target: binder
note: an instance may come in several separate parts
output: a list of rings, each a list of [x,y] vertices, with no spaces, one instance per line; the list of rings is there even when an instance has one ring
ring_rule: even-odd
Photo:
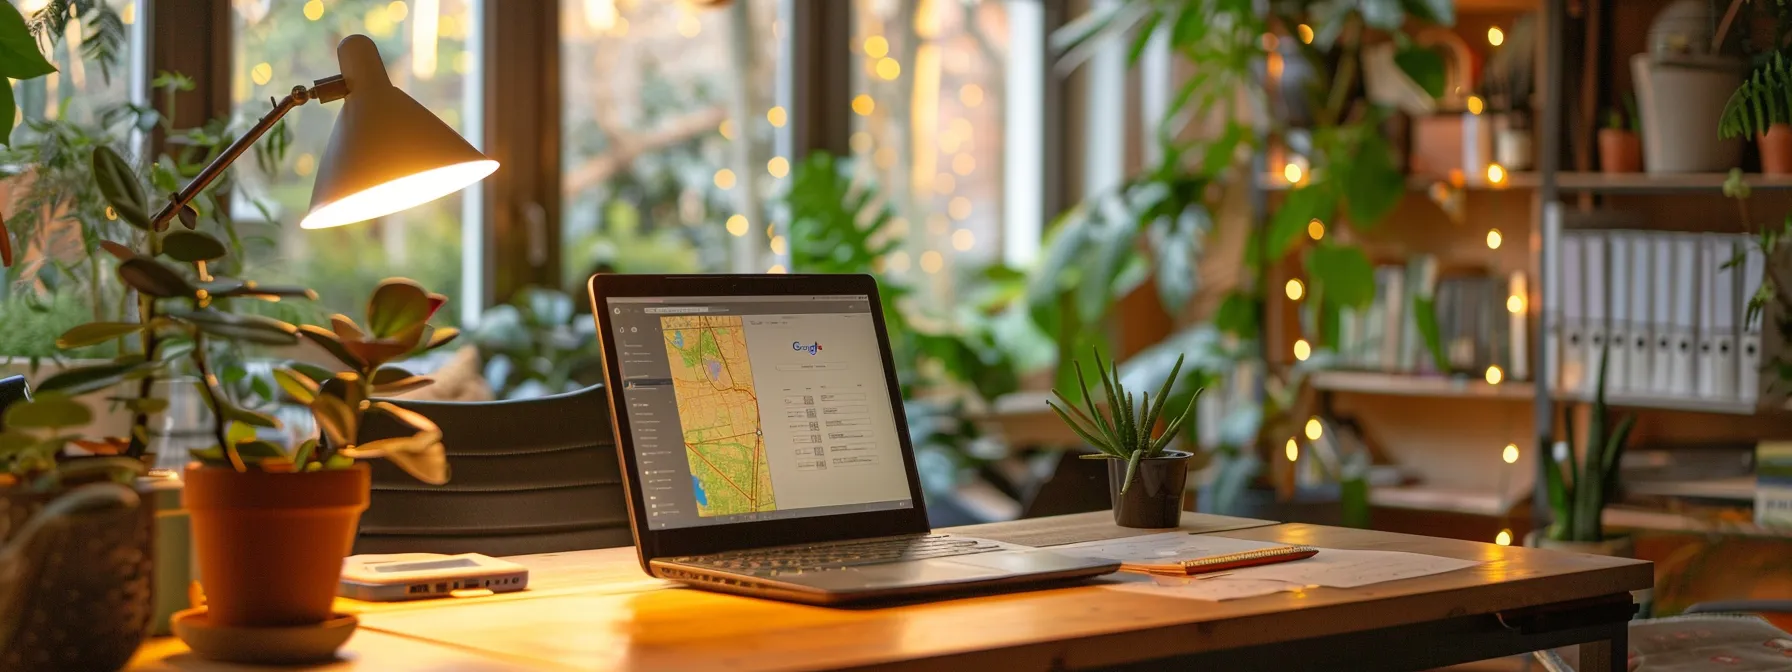
[[[1583,235],[1577,232],[1567,232],[1562,235],[1560,264],[1563,335],[1559,350],[1561,362],[1557,387],[1564,393],[1574,393],[1582,390],[1586,376],[1587,329],[1585,301]]]
[[[1528,310],[1508,311],[1508,370],[1511,380],[1526,380],[1530,379],[1527,321]],[[1514,271],[1509,276],[1507,287],[1509,297],[1519,297],[1522,306],[1529,306],[1530,299],[1525,274],[1521,271]]]
[[[1560,203],[1549,203],[1544,206],[1542,232],[1545,250],[1555,251],[1556,256],[1549,257],[1541,270],[1543,283],[1543,304],[1541,312],[1544,327],[1541,331],[1542,345],[1542,384],[1551,389],[1564,389],[1561,378],[1563,347],[1565,330],[1563,312],[1563,273],[1565,254],[1563,247]]]
[[[1672,392],[1673,365],[1672,299],[1674,292],[1674,246],[1670,236],[1663,234],[1650,234],[1651,259],[1650,310],[1650,329],[1653,340],[1654,354],[1651,360],[1652,370],[1650,392],[1656,396],[1666,396]]]
[[[1738,397],[1752,406],[1761,396],[1760,376],[1763,363],[1762,323],[1765,319],[1764,314],[1753,320],[1747,320],[1745,311],[1738,343]],[[1738,303],[1742,312],[1763,285],[1765,273],[1765,259],[1759,247],[1750,241],[1744,241],[1748,251],[1743,264],[1742,291],[1738,296]]]
[[[1593,395],[1603,361],[1608,325],[1608,295],[1606,291],[1606,248],[1604,235],[1590,232],[1581,237],[1583,259],[1582,274],[1585,345],[1583,357],[1584,371],[1578,391],[1589,398]]]
[[[1740,273],[1724,266],[1735,254],[1735,238],[1727,234],[1705,234],[1700,242],[1703,246],[1704,276],[1709,285],[1700,308],[1697,373],[1698,393],[1701,398],[1725,400],[1737,398],[1737,388],[1735,344],[1735,328],[1737,280]]]
[[[1381,361],[1380,370],[1390,372],[1403,371],[1401,355],[1402,349],[1409,302],[1405,288],[1405,268],[1396,266],[1391,266],[1378,269],[1378,273],[1384,275],[1386,288],[1383,321],[1380,331],[1382,340]]]
[[[1604,364],[1607,368],[1606,381],[1608,393],[1624,394],[1630,390],[1630,331],[1633,321],[1629,292],[1625,284],[1632,265],[1631,249],[1622,232],[1611,232],[1606,235],[1609,266],[1604,277],[1604,284],[1607,291],[1609,310],[1605,347],[1610,349]],[[1590,361],[1598,361],[1599,352],[1595,351]]]
[[[1670,385],[1668,394],[1675,397],[1693,397],[1696,393],[1696,362],[1695,347],[1699,298],[1709,283],[1705,281],[1698,234],[1676,234],[1669,236],[1672,249],[1672,273],[1674,280],[1670,302],[1672,345],[1670,357]]]
[[[1630,268],[1627,282],[1623,283],[1624,291],[1630,304],[1629,313],[1633,322],[1629,330],[1630,341],[1626,346],[1630,368],[1627,376],[1628,388],[1625,393],[1641,395],[1649,393],[1652,385],[1653,337],[1651,314],[1652,308],[1651,289],[1653,262],[1651,235],[1631,230],[1621,237],[1630,249]]]

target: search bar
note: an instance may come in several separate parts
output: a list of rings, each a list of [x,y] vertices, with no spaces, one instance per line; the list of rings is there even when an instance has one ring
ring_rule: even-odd
[[[709,307],[701,306],[683,306],[679,307],[652,307],[643,309],[643,312],[649,314],[681,314],[704,313],[709,312]]]

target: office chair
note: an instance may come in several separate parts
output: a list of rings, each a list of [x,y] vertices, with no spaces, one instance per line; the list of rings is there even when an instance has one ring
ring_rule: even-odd
[[[369,509],[363,514],[354,550],[356,554],[422,552],[453,554],[470,552],[501,556],[623,546],[633,544],[620,471],[611,430],[607,394],[602,385],[570,393],[534,399],[487,402],[392,401],[426,416],[440,426],[451,472],[451,481],[439,487],[421,483],[383,459],[371,461],[373,483]],[[410,430],[383,414],[371,413],[363,430],[363,441],[400,435]]]
[[[16,375],[0,379],[0,414],[4,413],[5,409],[15,402],[31,401],[30,387],[25,377],[21,375]],[[0,431],[4,431],[4,425],[0,422]]]

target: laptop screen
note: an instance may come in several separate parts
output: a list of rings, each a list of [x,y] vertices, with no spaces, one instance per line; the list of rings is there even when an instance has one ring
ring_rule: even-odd
[[[626,413],[634,450],[646,522],[652,530],[910,508],[914,507],[871,304],[866,295],[776,296],[607,298]]]

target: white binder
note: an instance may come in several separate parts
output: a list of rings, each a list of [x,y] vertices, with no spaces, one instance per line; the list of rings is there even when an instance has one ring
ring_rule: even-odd
[[[1630,369],[1627,377],[1630,387],[1625,391],[1630,394],[1647,394],[1651,389],[1653,378],[1653,345],[1651,289],[1653,262],[1651,235],[1631,230],[1623,235],[1624,244],[1631,249],[1627,281],[1622,284],[1630,305],[1629,313],[1633,321],[1627,346]]]
[[[1763,363],[1762,322],[1766,319],[1764,314],[1753,321],[1743,320],[1738,343],[1738,380],[1739,398],[1750,404],[1756,403],[1760,396],[1760,376]],[[1742,291],[1738,296],[1739,308],[1744,312],[1752,297],[1759,291],[1765,277],[1765,259],[1759,247],[1750,241],[1743,241],[1748,251],[1743,266]]]
[[[1609,323],[1606,263],[1606,239],[1602,233],[1590,232],[1581,238],[1582,253],[1584,257],[1582,284],[1585,292],[1584,300],[1586,338],[1583,359],[1585,370],[1579,391],[1589,398],[1593,395],[1598,381],[1599,369],[1607,340]]]
[[[1565,333],[1563,295],[1564,261],[1566,254],[1561,228],[1560,203],[1549,203],[1544,206],[1543,230],[1544,248],[1556,253],[1542,269],[1544,290],[1544,303],[1541,313],[1545,328],[1542,333],[1543,370],[1541,384],[1556,390],[1564,389],[1561,373],[1564,350],[1563,346]]]
[[[1696,359],[1697,319],[1699,299],[1709,285],[1704,276],[1698,234],[1676,234],[1670,237],[1673,253],[1672,272],[1674,280],[1671,298],[1671,322],[1672,346],[1670,358],[1670,395],[1679,398],[1693,397],[1696,393]]]
[[[1562,314],[1562,336],[1559,351],[1561,362],[1557,389],[1571,396],[1583,389],[1586,373],[1587,331],[1585,301],[1583,235],[1577,232],[1563,232],[1561,239],[1560,278]]]
[[[1513,312],[1508,309],[1508,340],[1509,346],[1508,377],[1514,380],[1530,380],[1530,351],[1528,345],[1529,336],[1527,316],[1529,311],[1524,309]],[[1508,297],[1519,297],[1522,307],[1529,307],[1530,301],[1526,277],[1523,271],[1515,271],[1510,274],[1507,284]]]
[[[1606,362],[1606,385],[1609,394],[1625,394],[1631,390],[1630,373],[1630,336],[1634,319],[1631,313],[1627,281],[1632,262],[1631,249],[1622,232],[1610,232],[1604,235],[1607,249],[1607,268],[1602,281],[1607,291],[1608,305],[1608,319],[1604,346],[1609,350]],[[1599,354],[1596,350],[1589,361],[1599,362]]]
[[[1651,260],[1651,292],[1650,329],[1653,340],[1654,355],[1651,359],[1652,370],[1650,390],[1654,396],[1668,396],[1672,391],[1674,337],[1672,331],[1672,299],[1674,291],[1674,244],[1670,236],[1665,234],[1650,234]]]
[[[1704,276],[1707,283],[1699,313],[1698,365],[1697,370],[1698,393],[1701,398],[1724,400],[1736,398],[1735,314],[1735,297],[1739,272],[1723,266],[1735,255],[1735,238],[1728,234],[1705,234],[1701,241],[1704,263]]]

